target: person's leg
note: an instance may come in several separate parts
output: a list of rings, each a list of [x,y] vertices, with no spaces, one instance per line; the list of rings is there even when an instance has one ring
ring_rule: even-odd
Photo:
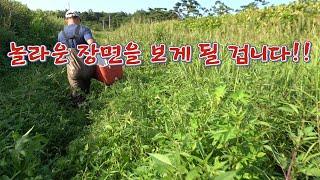
[[[96,67],[94,66],[88,66],[83,64],[83,59],[72,59],[69,64],[68,63],[67,70],[68,78],[72,93],[72,101],[76,103],[77,104],[81,103],[86,100],[85,99],[85,94],[88,94],[90,91],[91,79],[95,74]]]
[[[74,79],[70,77],[68,77],[69,85],[70,83],[71,95],[71,99],[73,103],[73,104],[78,105],[85,101],[85,91],[88,91],[87,82],[81,79]]]
[[[81,81],[78,81],[81,83],[79,84],[81,91],[82,89],[82,92],[86,93],[84,94],[88,94],[90,93],[91,79],[89,78],[84,78],[86,79],[81,79]]]

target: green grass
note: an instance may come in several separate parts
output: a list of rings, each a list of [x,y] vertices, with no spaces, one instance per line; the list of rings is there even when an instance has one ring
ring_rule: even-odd
[[[320,41],[315,35],[320,33],[317,17],[303,15],[285,27],[274,18],[271,28],[268,20],[258,26],[255,19],[246,21],[242,25],[235,23],[242,18],[265,12],[259,11],[236,16],[236,21],[230,16],[221,17],[221,23],[208,29],[200,24],[215,24],[207,19],[191,20],[181,22],[171,21],[154,24],[130,24],[112,32],[95,32],[99,42],[105,44],[126,43],[133,39],[140,44],[143,54],[144,66],[125,69],[125,78],[108,88],[95,81],[88,102],[78,109],[72,108],[67,96],[68,92],[65,68],[58,68],[48,64],[32,65],[6,73],[0,80],[0,145],[1,149],[0,174],[18,178],[29,177],[64,179],[72,178],[77,179],[198,179],[224,179],[235,177],[239,179],[283,179],[287,173],[294,179],[315,179],[320,177],[320,127],[319,112],[320,80],[318,52]],[[263,44],[291,46],[294,39],[304,41],[308,39],[313,43],[312,63],[271,63],[263,64],[255,61],[250,67],[236,67],[225,47],[229,43],[241,44],[247,42],[258,47]],[[155,43],[164,43],[168,45],[179,45],[190,44],[197,50],[197,42],[219,41],[221,48],[220,58],[224,61],[220,67],[205,68],[203,61],[199,61],[195,50],[192,64],[175,63],[171,62],[166,65],[151,65],[148,61],[150,57],[150,46]],[[33,128],[29,135],[21,136]]]

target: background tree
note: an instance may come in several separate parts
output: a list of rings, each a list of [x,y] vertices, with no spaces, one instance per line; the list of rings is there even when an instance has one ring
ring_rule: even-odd
[[[265,0],[254,0],[254,1],[246,5],[241,6],[241,9],[240,10],[236,10],[238,11],[236,12],[243,11],[250,9],[258,9],[260,5],[261,6],[265,6],[269,4],[269,2]]]
[[[166,8],[149,8],[148,16],[154,21],[161,21],[168,20],[177,19],[180,17],[174,12],[176,11],[170,10],[169,10]]]
[[[198,17],[202,15],[200,12],[201,8],[200,4],[195,0],[182,0],[181,2],[177,2],[174,7],[174,11],[178,14],[180,18],[194,17]]]
[[[228,14],[234,10],[232,8],[228,6],[224,3],[218,0],[218,1],[215,2],[214,6],[210,9],[209,14],[210,15],[216,15],[220,16],[221,15]]]

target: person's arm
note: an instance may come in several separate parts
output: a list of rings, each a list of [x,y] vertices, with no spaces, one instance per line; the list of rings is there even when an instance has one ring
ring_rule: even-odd
[[[95,39],[93,37],[91,30],[89,28],[85,27],[84,33],[84,37],[85,41],[89,44],[87,45],[91,45],[92,43],[96,43]]]
[[[62,36],[62,32],[59,32],[58,37],[58,41],[56,42],[62,42],[62,38],[63,40]]]
[[[88,44],[89,45],[93,44],[91,43],[96,43],[96,41],[92,38],[91,38],[86,41]]]

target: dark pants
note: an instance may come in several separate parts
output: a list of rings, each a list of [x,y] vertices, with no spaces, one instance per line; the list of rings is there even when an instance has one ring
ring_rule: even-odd
[[[83,58],[78,58],[77,55],[77,51],[74,49],[69,49],[71,54],[67,57],[69,61],[69,63],[67,66],[67,71],[68,79],[73,97],[81,96],[81,93],[86,93],[86,94],[90,92],[91,79],[95,77],[96,70],[96,66],[88,66],[84,64],[84,62]]]

